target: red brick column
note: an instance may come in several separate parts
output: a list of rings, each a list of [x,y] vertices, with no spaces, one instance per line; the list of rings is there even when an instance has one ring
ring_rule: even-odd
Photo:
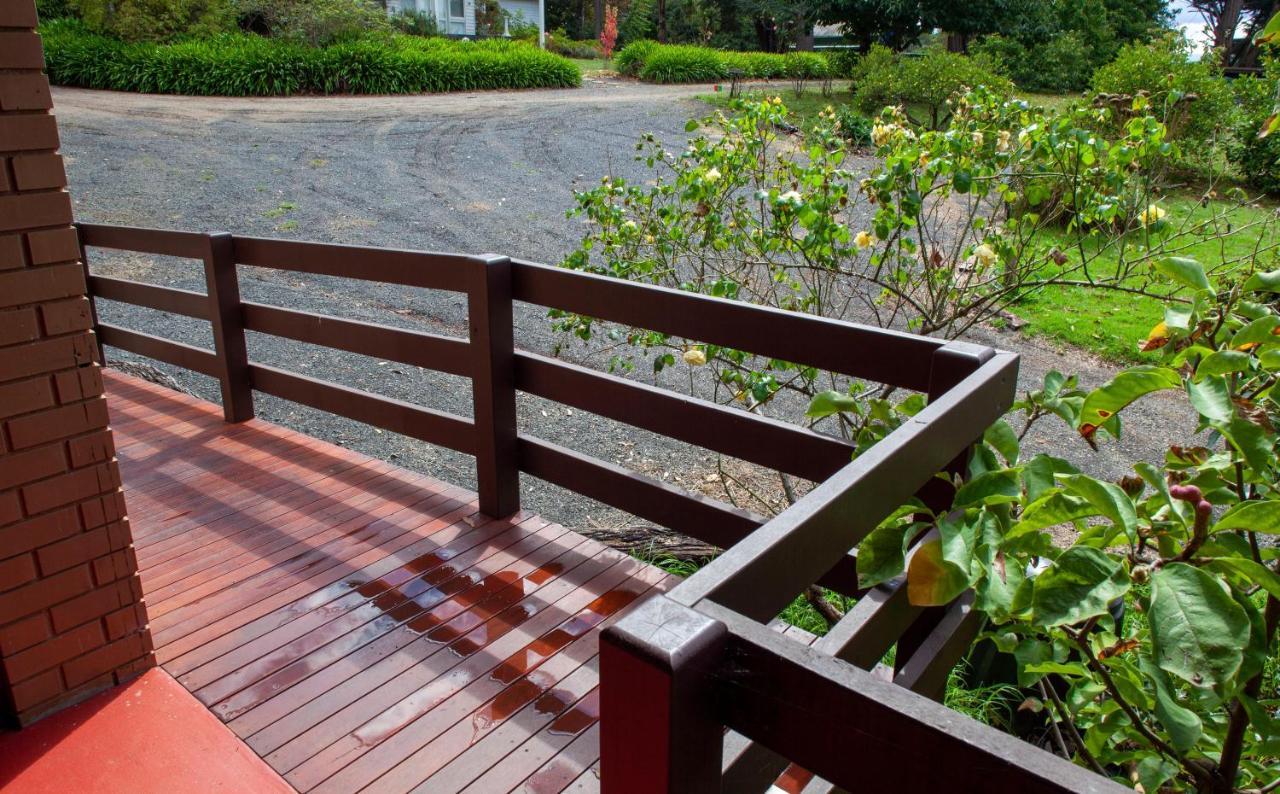
[[[34,0],[0,0],[0,721],[25,723],[147,669],[155,663],[110,428],[78,247],[49,90],[36,23]]]

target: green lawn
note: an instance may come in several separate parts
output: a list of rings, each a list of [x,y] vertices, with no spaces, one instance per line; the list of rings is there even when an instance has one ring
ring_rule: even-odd
[[[1053,339],[1090,350],[1110,360],[1128,362],[1139,360],[1138,345],[1146,339],[1151,329],[1163,319],[1163,304],[1156,298],[1120,292],[1080,287],[1060,287],[1047,289],[1026,298],[1013,308],[1014,313],[1027,322],[1022,332]],[[1248,255],[1255,244],[1268,242],[1252,232],[1241,232],[1221,241],[1213,239],[1190,245],[1178,255],[1193,257],[1210,271],[1225,261]],[[1166,220],[1175,226],[1189,217],[1194,223],[1227,206],[1223,202],[1210,202],[1207,208],[1191,198],[1171,197],[1159,202],[1169,213]],[[1275,211],[1271,207],[1246,207],[1234,216],[1238,225],[1256,221]],[[1064,251],[1071,252],[1072,239],[1063,233],[1050,235]],[[1115,257],[1101,257],[1094,266],[1097,273],[1103,273],[1108,265],[1114,266]],[[1272,253],[1264,262],[1265,269],[1274,269],[1277,259]],[[1277,240],[1274,226],[1268,236],[1273,245]]]
[[[849,103],[853,97],[846,81],[837,82],[831,96],[823,96],[820,86],[816,84],[806,87],[802,94],[797,95],[792,84],[780,81],[766,87],[754,86],[745,92],[744,98],[751,99],[771,98],[778,95],[794,117],[794,124],[803,129],[809,127],[818,113],[830,105],[834,106]],[[717,108],[726,108],[730,105],[729,90],[729,83],[722,84],[722,91],[713,94],[701,95],[700,99]]]
[[[570,59],[573,63],[577,65],[581,73],[585,76],[597,74],[601,72],[612,71],[610,62],[603,59]]]

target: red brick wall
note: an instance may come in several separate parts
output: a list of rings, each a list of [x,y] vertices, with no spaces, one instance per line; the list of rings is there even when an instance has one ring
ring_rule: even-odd
[[[34,0],[0,0],[0,720],[24,724],[153,666],[154,659],[112,439],[79,253],[48,85],[35,24]]]

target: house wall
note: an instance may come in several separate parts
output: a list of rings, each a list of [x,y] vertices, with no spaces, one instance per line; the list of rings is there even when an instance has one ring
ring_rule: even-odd
[[[71,225],[72,212],[39,37],[33,0],[0,0],[0,722],[25,723],[133,676],[155,664],[110,429],[77,234]]]
[[[468,27],[465,17],[461,19],[451,19],[449,15],[450,5],[449,0],[387,0],[387,10],[389,14],[414,11],[432,14],[440,28],[446,33],[457,35],[462,35],[466,33]],[[470,5],[470,30],[474,34],[474,5],[473,0],[468,0],[464,5],[464,16],[466,10],[466,6]]]
[[[539,15],[539,4],[538,0],[501,0],[501,5],[503,9],[509,12],[513,15],[518,14],[522,15],[525,23],[540,24]]]

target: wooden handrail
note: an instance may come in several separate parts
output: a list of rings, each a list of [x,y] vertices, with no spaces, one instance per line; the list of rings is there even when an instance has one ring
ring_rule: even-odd
[[[602,723],[604,783],[607,792],[718,790],[724,780],[761,787],[793,760],[837,786],[874,790],[888,786],[953,790],[1083,792],[1122,791],[1104,779],[992,729],[964,720],[930,700],[982,624],[965,598],[946,608],[924,610],[909,603],[902,580],[861,591],[853,549],[884,517],[914,495],[935,511],[950,505],[950,485],[937,472],[962,473],[967,449],[1011,403],[1016,385],[1016,355],[494,256],[482,257],[82,224],[81,245],[202,259],[209,294],[90,275],[91,296],[212,321],[216,352],[97,322],[100,342],[219,378],[229,421],[252,415],[251,389],[476,456],[481,510],[493,516],[518,510],[521,471],[728,550],[669,593],[647,602],[601,636],[602,709],[629,718]],[[513,346],[512,301],[536,304],[928,393],[928,406],[851,463],[850,443],[777,421],[519,350]],[[789,509],[770,520],[516,430],[514,411],[517,390],[819,483]],[[469,334],[465,340],[245,301],[239,299],[236,264],[461,292],[468,296]],[[475,419],[468,419],[248,360],[242,346],[245,330],[419,366],[472,379]],[[861,598],[831,632],[809,649],[764,627],[798,593],[815,582]],[[866,673],[896,644],[895,687]],[[916,762],[925,742],[932,761]],[[845,740],[841,727],[860,732]]]

